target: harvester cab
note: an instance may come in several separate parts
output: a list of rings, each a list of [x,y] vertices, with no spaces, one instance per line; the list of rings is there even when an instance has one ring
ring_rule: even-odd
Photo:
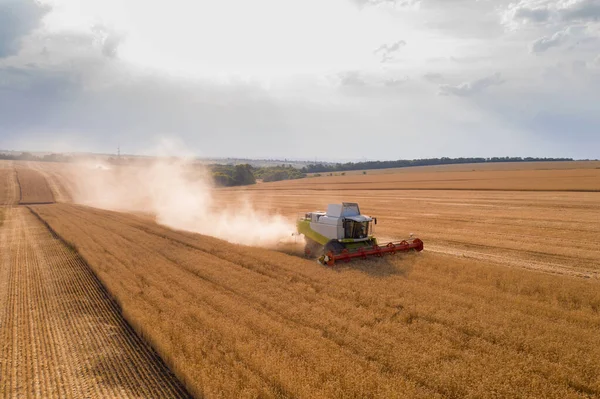
[[[318,211],[306,213],[297,221],[297,233],[305,236],[305,256],[317,256],[320,263],[331,266],[337,261],[343,260],[348,261],[354,258],[365,258],[369,256],[382,256],[387,253],[404,252],[412,250],[423,251],[423,243],[419,238],[395,242],[391,242],[382,247],[378,245],[377,240],[373,234],[373,225],[377,223],[377,219],[361,214],[358,203],[343,203],[341,204],[329,204],[326,212]]]

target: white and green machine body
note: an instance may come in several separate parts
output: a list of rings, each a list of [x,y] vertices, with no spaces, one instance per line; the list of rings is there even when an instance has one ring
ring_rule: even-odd
[[[343,261],[348,262],[352,259],[365,259],[369,257],[381,257],[387,254],[393,254],[414,251],[419,252],[424,250],[424,242],[418,238],[414,238],[412,232],[409,239],[390,242],[380,246],[373,234],[373,225],[377,224],[377,219],[361,214],[357,203],[345,203],[339,204],[329,204],[326,212],[320,211],[305,213],[297,222],[297,232],[305,237],[305,255],[318,257],[321,264],[333,267],[337,261]]]
[[[378,245],[376,239],[373,235],[373,224],[377,223],[377,219],[361,214],[358,203],[343,203],[341,204],[329,204],[326,212],[318,211],[307,213],[297,221],[297,227],[298,233],[304,235],[306,243],[305,254],[309,256],[320,256],[326,252],[341,253],[344,249],[351,250]]]

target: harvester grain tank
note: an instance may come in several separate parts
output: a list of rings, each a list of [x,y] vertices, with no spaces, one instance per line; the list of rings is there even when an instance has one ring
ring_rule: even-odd
[[[304,235],[306,243],[305,250],[305,255],[318,257],[320,263],[325,265],[332,266],[338,261],[349,261],[355,258],[364,258],[414,250],[419,252],[423,250],[424,246],[423,242],[417,238],[386,243],[385,245],[379,245],[377,240],[373,233],[373,225],[377,224],[377,219],[361,214],[358,203],[344,203],[340,204],[329,204],[326,212],[321,211],[309,212],[300,217],[297,222],[297,233]]]

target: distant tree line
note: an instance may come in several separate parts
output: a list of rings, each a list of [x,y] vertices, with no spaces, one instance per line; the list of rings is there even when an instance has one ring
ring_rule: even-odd
[[[256,184],[256,179],[252,172],[252,167],[248,164],[242,164],[238,165],[210,165],[214,182],[219,186],[227,187],[234,186]]]
[[[214,164],[210,165],[214,182],[219,186],[226,187],[255,184],[257,179],[267,182],[302,178],[307,175],[291,165],[286,165],[267,167],[261,167],[257,168],[248,164],[230,165],[220,165]]]
[[[23,152],[19,154],[14,154],[0,153],[0,160],[14,160],[27,161],[50,162],[69,162],[73,159],[72,157],[60,154],[49,154],[42,156],[37,156],[31,153],[27,152]]]
[[[275,166],[255,168],[254,170],[254,174],[257,179],[262,179],[263,182],[272,182],[276,181],[297,179],[306,177],[306,174],[301,171],[300,169],[296,168],[291,165],[282,165],[280,166]]]
[[[316,173],[359,170],[378,169],[397,168],[419,166],[444,165],[453,164],[484,163],[513,162],[536,162],[573,161],[573,158],[562,158],[506,157],[478,158],[451,158],[444,157],[440,158],[433,158],[409,160],[383,161],[351,162],[346,163],[326,164],[319,163],[315,164],[310,164],[299,170],[304,173]]]
[[[257,179],[267,182],[305,178],[307,173],[327,173],[360,170],[398,168],[416,166],[444,165],[453,164],[482,163],[515,162],[542,162],[573,161],[572,158],[496,157],[488,158],[453,158],[444,157],[440,158],[433,158],[409,160],[355,162],[328,164],[319,163],[311,164],[299,169],[290,165],[283,165],[263,167],[254,167],[249,164],[227,165],[214,164],[210,166],[214,182],[219,186],[226,187],[255,184]],[[53,162],[70,162],[74,160],[73,156],[58,154],[50,154],[38,156],[28,152],[17,154],[0,153],[0,160],[11,160]],[[116,162],[115,158],[109,158],[110,163]]]

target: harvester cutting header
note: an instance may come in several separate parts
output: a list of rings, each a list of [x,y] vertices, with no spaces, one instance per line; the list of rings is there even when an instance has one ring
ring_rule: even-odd
[[[381,256],[398,252],[407,252],[413,250],[420,252],[424,247],[423,242],[417,238],[387,243],[386,245],[380,246],[373,234],[373,225],[377,224],[377,219],[361,214],[357,203],[343,203],[341,204],[328,204],[327,212],[319,211],[307,213],[297,221],[297,233],[304,235],[306,243],[305,250],[305,255],[318,257],[320,263],[330,266],[334,265],[336,261],[349,261],[354,258],[366,258],[370,256]]]

